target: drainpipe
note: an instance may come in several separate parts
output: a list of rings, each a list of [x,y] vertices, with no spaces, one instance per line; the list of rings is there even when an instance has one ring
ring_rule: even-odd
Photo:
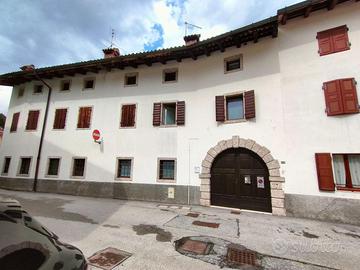
[[[40,78],[35,69],[34,65],[29,65],[21,67],[21,70],[29,72],[33,72],[34,76],[45,85],[48,89],[48,93],[45,111],[43,123],[42,127],[40,140],[38,149],[38,153],[37,155],[35,173],[33,185],[33,191],[36,192],[37,188],[38,178],[39,168],[40,164],[41,154],[43,143],[46,127],[47,118],[48,114],[50,100],[52,91],[52,87],[41,78]]]
[[[191,141],[199,140],[197,139],[199,138],[189,138],[188,159],[189,164],[188,171],[188,177],[187,194],[187,204],[190,205],[190,192],[191,176]]]

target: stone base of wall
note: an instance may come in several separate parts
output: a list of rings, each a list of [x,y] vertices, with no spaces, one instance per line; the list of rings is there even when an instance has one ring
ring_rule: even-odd
[[[292,194],[285,194],[285,205],[287,216],[301,217],[306,218],[318,219],[326,221],[334,222],[338,222],[356,225],[360,225],[360,200],[355,199],[351,199],[328,197]]]
[[[182,204],[188,204],[188,186],[153,184],[124,183],[118,182],[103,182],[60,180],[51,180],[39,179],[37,187],[37,192],[54,193],[81,196],[109,198],[128,200],[137,200],[158,202]],[[0,177],[0,188],[13,190],[28,191],[32,191],[33,179],[6,178]],[[190,204],[198,205],[200,201],[200,188],[196,186],[190,186]],[[175,189],[175,199],[168,198],[168,188],[171,187]]]

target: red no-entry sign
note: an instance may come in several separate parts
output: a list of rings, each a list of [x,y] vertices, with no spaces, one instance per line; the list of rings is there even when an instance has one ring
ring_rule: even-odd
[[[92,136],[95,141],[96,141],[100,139],[100,131],[96,129],[94,131],[93,129]]]

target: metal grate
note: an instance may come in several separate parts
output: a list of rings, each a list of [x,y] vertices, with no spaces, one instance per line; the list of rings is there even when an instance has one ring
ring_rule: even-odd
[[[190,212],[185,216],[194,217],[192,218],[196,218],[200,215],[198,213],[194,213]]]
[[[238,249],[233,247],[229,247],[227,253],[227,261],[231,263],[238,264],[245,264],[255,266],[256,264],[256,254],[255,252],[243,249]]]
[[[207,227],[214,228],[218,228],[220,224],[218,223],[212,223],[199,221],[195,221],[191,224],[198,226]]]
[[[132,255],[133,254],[114,248],[110,247],[103,250],[99,251],[90,257],[88,259],[89,264],[102,269],[106,270],[110,270],[124,261]]]

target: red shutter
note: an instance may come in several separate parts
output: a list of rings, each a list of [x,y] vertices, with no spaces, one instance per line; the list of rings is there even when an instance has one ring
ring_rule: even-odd
[[[83,126],[83,108],[79,108],[79,109],[78,119],[77,128],[82,128]]]
[[[330,116],[336,115],[343,114],[343,106],[341,90],[340,84],[339,80],[335,80],[333,81],[325,82],[323,85],[326,104],[326,107],[327,115]]]
[[[246,119],[250,119],[255,118],[256,115],[255,110],[255,97],[254,90],[250,90],[252,91],[246,91],[244,94],[245,113],[245,117]]]
[[[90,128],[91,115],[92,111],[92,107],[82,107],[79,109],[78,124],[77,128]]]
[[[18,123],[20,114],[19,112],[15,113],[14,112],[11,125],[10,132],[16,132],[17,130]]]
[[[220,122],[224,122],[225,120],[225,100],[224,96],[217,96],[215,97],[216,111],[216,121]]]
[[[344,113],[358,113],[359,111],[359,107],[356,89],[355,82],[353,78],[346,78],[348,79],[343,79],[339,80],[340,82],[342,96],[343,108]]]
[[[342,26],[332,29],[331,34],[332,38],[332,42],[333,52],[338,52],[350,49],[349,44],[350,46],[347,32],[348,30],[345,24],[344,26]]]
[[[335,191],[335,187],[333,174],[332,167],[332,162],[330,153],[316,153],[315,156],[317,170],[318,180],[319,189],[325,191]]]
[[[53,127],[55,129],[64,129],[65,127],[66,117],[67,113],[67,109],[56,109],[55,113],[55,117]]]
[[[28,119],[26,127],[26,130],[35,130],[37,129],[37,125],[39,116],[39,112],[38,110],[36,111],[29,111],[28,115]]]
[[[86,107],[88,108],[85,108],[86,115],[85,122],[85,128],[90,128],[91,121],[91,117],[92,109],[91,107]]]
[[[177,125],[185,125],[185,101],[178,101],[177,104]]]
[[[153,108],[153,126],[160,126],[161,120],[161,103],[154,103]]]
[[[121,121],[121,127],[131,127],[135,126],[135,121],[136,105],[134,104],[130,104],[132,105],[124,105],[122,106]]]
[[[332,43],[331,32],[327,31],[323,31],[325,32],[319,32],[317,35],[318,42],[319,48],[319,52],[320,56],[329,54],[333,52]]]

